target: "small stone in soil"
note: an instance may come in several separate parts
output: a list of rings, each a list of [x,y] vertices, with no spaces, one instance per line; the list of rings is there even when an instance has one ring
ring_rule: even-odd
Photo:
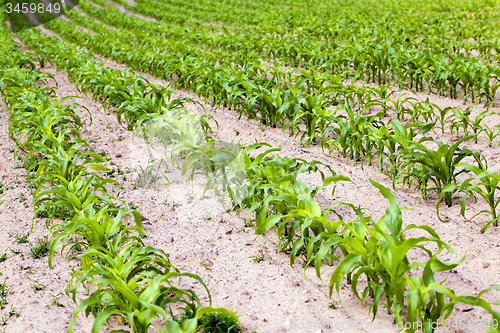
[[[187,222],[191,223],[191,218],[187,217],[189,216],[185,216],[181,218],[182,223],[183,222]]]
[[[211,260],[207,259],[205,260],[203,260],[202,263],[203,264],[207,266],[211,267],[213,266],[213,262]]]
[[[300,148],[302,151],[307,153],[314,154],[314,152],[310,150],[304,148]]]
[[[165,238],[165,242],[170,243],[172,243],[174,241],[173,236],[169,235],[168,234]]]

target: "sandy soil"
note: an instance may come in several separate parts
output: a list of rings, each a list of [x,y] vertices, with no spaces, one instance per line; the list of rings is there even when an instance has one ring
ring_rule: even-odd
[[[146,220],[145,229],[148,233],[145,243],[165,250],[179,270],[198,273],[208,285],[214,306],[223,306],[237,310],[245,330],[259,332],[398,332],[397,328],[376,330],[376,326],[355,328],[353,320],[371,321],[366,306],[364,310],[346,283],[340,289],[341,307],[335,292],[332,299],[328,298],[328,275],[335,267],[322,267],[323,282],[316,278],[313,268],[303,270],[299,259],[294,267],[290,267],[288,254],[276,253],[277,235],[273,232],[255,236],[252,228],[244,228],[245,211],[239,217],[236,212],[226,213],[211,193],[208,198],[200,198],[204,181],[198,180],[192,187],[179,180],[167,186],[134,187],[137,173],[133,171],[137,165],[136,144],[130,141],[129,133],[120,128],[113,114],[106,114],[101,105],[84,96],[76,101],[89,109],[93,118],[92,126],[86,111],[77,111],[86,122],[82,137],[92,141],[96,151],[103,150],[125,174],[116,176],[123,187],[119,197],[137,207]],[[28,233],[33,216],[32,199],[23,176],[27,172],[15,166],[20,163],[9,150],[14,144],[8,141],[8,116],[2,106],[0,122],[0,178],[7,188],[0,196],[0,213],[3,222],[0,226],[0,251],[8,253],[6,261],[0,263],[0,283],[5,277],[10,291],[7,304],[0,314],[6,314],[13,305],[19,314],[10,318],[2,328],[7,332],[64,332],[76,305],[64,294],[64,287],[69,278],[69,266],[61,256],[56,256],[53,271],[48,270],[47,257],[35,260],[29,256],[29,244],[15,244],[8,233]],[[403,224],[428,224],[461,255],[444,254],[441,258],[453,261],[465,254],[465,261],[454,270],[436,275],[439,281],[447,279],[445,284],[459,295],[472,295],[500,281],[500,239],[497,228],[490,227],[485,234],[480,234],[480,217],[472,222],[460,217],[458,204],[449,209],[443,206],[443,215],[450,219],[448,223],[441,223],[436,215],[433,201],[420,201],[419,193],[399,186],[394,193],[401,207],[410,208],[403,211]],[[204,102],[206,111],[215,117],[221,128],[218,137],[227,142],[240,140],[244,144],[251,144],[255,139],[283,148],[280,155],[321,161],[330,165],[337,173],[351,177],[353,183],[340,183],[333,199],[330,187],[315,197],[324,209],[338,199],[368,208],[375,220],[383,215],[388,203],[369,182],[369,177],[390,188],[391,182],[374,167],[354,165],[352,161],[337,157],[326,157],[317,146],[301,149],[298,141],[283,134],[281,129],[264,128],[255,121],[239,120],[233,110],[214,109]],[[59,85],[57,96],[80,95],[64,74],[48,66],[40,70],[54,74]],[[491,170],[498,170],[499,148],[496,143],[490,149],[484,141],[466,146],[481,150],[489,160]],[[490,320],[480,309],[457,306],[451,318]],[[29,241],[33,243],[47,234],[45,220],[35,218]],[[464,105],[462,101],[429,95],[431,102],[444,106]],[[79,314],[77,332],[89,332],[93,321]],[[300,176],[310,187],[320,183],[319,173]],[[191,286],[202,296],[203,304],[208,305],[208,298],[199,284],[184,282],[183,286]],[[382,308],[374,323],[386,325],[392,321]],[[468,207],[468,216],[486,206],[480,201]],[[420,261],[426,259],[422,252],[415,252],[409,254],[410,260]],[[47,285],[46,289],[35,291],[30,286],[36,281]],[[250,258],[263,249],[264,260],[257,263]],[[499,300],[500,292],[483,296],[490,301]],[[13,254],[9,249],[22,249],[24,257]],[[167,84],[148,75],[143,75],[155,83]],[[194,110],[200,114],[204,112],[200,106],[192,105]],[[107,60],[105,66],[124,67]],[[106,331],[119,328],[115,320]],[[191,94],[180,91],[179,95],[197,99]],[[54,298],[54,294],[62,306],[51,305]],[[436,134],[437,139],[447,141],[449,137]],[[454,332],[441,327],[437,332]],[[174,238],[172,244],[166,241],[168,235]],[[173,172],[170,179],[180,179]],[[345,328],[334,328],[343,323]],[[471,330],[455,330],[464,333]],[[333,301],[335,308],[328,307]]]

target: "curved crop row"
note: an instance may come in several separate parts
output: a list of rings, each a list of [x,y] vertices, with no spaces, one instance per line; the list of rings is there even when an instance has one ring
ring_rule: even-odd
[[[34,63],[36,59],[24,53],[17,52],[14,43],[2,45],[2,65],[0,82],[2,97],[8,108],[11,122],[9,128],[10,136],[32,162],[28,169],[28,179],[34,198],[34,204],[38,214],[62,218],[49,229],[52,235],[50,247],[49,267],[57,247],[62,244],[61,252],[68,259],[79,258],[80,266],[75,269],[66,289],[76,303],[76,292],[83,285],[91,295],[78,304],[67,332],[72,331],[78,313],[84,311],[87,316],[91,313],[96,317],[92,330],[96,333],[111,315],[119,315],[136,332],[147,332],[156,316],[162,318],[168,332],[194,332],[202,315],[211,312],[223,312],[237,320],[228,310],[202,307],[197,295],[192,291],[178,287],[171,281],[183,277],[195,279],[208,290],[199,276],[191,273],[182,273],[172,265],[165,251],[144,245],[140,237],[145,234],[139,212],[121,207],[116,203],[120,200],[108,193],[108,185],[118,185],[116,181],[102,178],[96,171],[107,171],[103,164],[108,160],[95,153],[90,145],[80,137],[81,124],[80,119],[73,110],[82,106],[75,103],[68,106],[61,104],[66,98],[55,100],[53,89],[45,85],[51,76],[35,70]],[[182,330],[178,318],[173,316],[171,307],[178,308],[181,303]],[[126,216],[132,217],[134,225],[129,227],[122,219]]]

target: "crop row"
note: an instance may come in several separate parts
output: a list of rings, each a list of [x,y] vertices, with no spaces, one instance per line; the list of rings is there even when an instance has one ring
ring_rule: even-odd
[[[331,176],[322,174],[322,184],[311,189],[297,179],[297,174],[305,172],[318,171],[318,163],[270,155],[280,148],[270,149],[253,157],[249,156],[253,150],[266,144],[260,143],[242,148],[241,152],[229,147],[216,149],[206,121],[181,110],[166,112],[162,107],[163,114],[144,122],[146,135],[160,143],[171,145],[171,156],[179,156],[177,165],[186,174],[201,168],[207,177],[211,187],[218,188],[231,198],[233,205],[248,209],[249,219],[254,211],[257,234],[273,228],[277,230],[281,248],[290,253],[292,266],[297,256],[301,256],[307,265],[314,264],[318,275],[323,260],[330,264],[338,262],[329,282],[330,296],[344,279],[350,284],[356,296],[364,303],[369,297],[372,301],[371,312],[376,315],[379,305],[384,305],[397,324],[411,323],[407,332],[413,332],[418,322],[426,333],[434,331],[434,324],[441,318],[447,318],[457,303],[483,307],[496,320],[500,320],[500,314],[494,311],[489,304],[481,298],[483,291],[477,297],[467,296],[456,296],[453,291],[434,281],[434,273],[452,269],[460,263],[442,263],[437,257],[444,249],[454,252],[430,227],[410,225],[403,228],[401,212],[392,194],[380,184],[371,181],[389,201],[389,207],[384,216],[377,222],[373,221],[358,208],[346,203],[337,202],[323,211],[313,197],[328,184],[349,180],[335,173],[330,168]],[[22,36],[27,46],[44,55],[45,59],[68,71],[73,80],[81,87],[74,76],[81,72],[81,68],[74,59],[91,56],[65,43],[36,32],[24,32]],[[326,216],[342,204],[354,210],[359,219],[346,222],[337,213],[339,220],[329,220]],[[428,260],[422,263],[409,263],[407,252],[422,249],[428,256]],[[121,96],[130,96],[134,90],[134,85],[124,85]],[[367,282],[362,294],[358,294],[358,282],[363,275]],[[426,236],[408,237],[410,231],[421,230]],[[437,251],[432,251],[423,245],[424,241],[436,244]],[[238,167],[229,173],[227,168],[233,161]],[[337,248],[343,253],[341,257],[334,255]],[[185,128],[177,126],[183,122],[191,124]],[[195,138],[194,142],[185,142],[190,138]],[[166,138],[157,133],[169,134]],[[120,104],[115,104],[116,109],[120,110]],[[111,99],[109,94],[104,100]]]
[[[479,10],[471,17],[460,12],[457,16],[444,17],[447,23],[451,22],[452,27],[440,26],[438,31],[443,33],[436,38],[436,23],[441,17],[434,17],[436,10],[428,18],[422,10],[423,21],[415,27],[432,25],[433,33],[416,33],[405,23],[405,33],[393,31],[399,27],[387,24],[396,16],[394,12],[399,6],[390,5],[382,13],[390,13],[383,30],[379,23],[374,27],[362,24],[362,29],[345,31],[346,26],[356,27],[360,17],[348,15],[346,24],[339,24],[345,15],[343,6],[333,17],[320,15],[321,19],[313,18],[314,25],[305,24],[306,17],[315,17],[316,11],[309,9],[306,15],[299,15],[299,7],[289,5],[286,16],[295,17],[300,23],[289,21],[282,22],[283,14],[275,4],[260,7],[254,15],[266,15],[265,25],[244,24],[240,27],[222,28],[218,31],[210,24],[200,24],[215,19],[212,12],[200,8],[218,7],[217,13],[232,12],[220,10],[222,7],[209,1],[200,1],[187,8],[181,3],[167,4],[163,2],[139,2],[133,6],[125,6],[134,11],[158,17],[169,25],[159,25],[148,31],[153,24],[141,23],[142,35],[147,37],[152,32],[161,31],[161,36],[171,41],[176,37],[187,38],[190,42],[185,44],[195,48],[200,54],[217,53],[217,60],[240,58],[239,66],[261,59],[273,59],[288,65],[298,66],[340,77],[344,80],[352,77],[381,84],[396,83],[403,87],[422,91],[427,89],[442,95],[447,93],[456,99],[463,91],[465,99],[480,99],[492,104],[500,84],[498,62],[495,55],[499,48],[494,39],[487,34],[495,35],[495,15],[487,15]],[[404,10],[406,22],[414,22],[407,17],[422,18],[408,10]],[[359,3],[349,6],[363,12],[367,4]],[[492,11],[493,5],[483,3],[481,8]],[[107,14],[117,15],[116,10],[105,7]],[[473,42],[464,43],[462,38],[472,38]],[[236,13],[239,22],[243,22],[241,13]],[[380,19],[380,12],[375,11],[377,23]],[[92,11],[83,1],[80,5]],[[338,22],[334,29],[329,22]],[[189,25],[193,25],[197,28],[190,31]],[[480,56],[471,56],[475,52],[479,52]],[[452,37],[445,38],[451,30]],[[230,20],[231,15],[222,21]]]
[[[70,40],[86,46],[106,56],[127,64],[133,68],[149,72],[159,77],[170,79],[174,73],[176,79],[174,86],[189,89],[219,105],[230,106],[252,118],[260,117],[262,122],[283,127],[288,126],[291,133],[295,134],[302,123],[307,130],[305,135],[314,140],[316,131],[321,132],[327,126],[319,127],[318,123],[332,123],[331,117],[337,115],[330,110],[317,110],[335,106],[341,109],[351,108],[364,112],[368,112],[377,107],[382,109],[381,118],[393,112],[399,120],[409,117],[410,122],[416,122],[420,119],[426,122],[436,121],[436,126],[444,133],[445,123],[449,123],[450,131],[457,133],[462,130],[466,134],[473,132],[477,140],[478,135],[484,131],[490,140],[498,131],[481,127],[481,123],[487,115],[487,110],[473,121],[469,120],[470,109],[450,108],[441,109],[427,101],[422,103],[413,98],[404,95],[395,100],[389,87],[357,86],[353,84],[345,84],[339,77],[327,76],[312,71],[301,71],[300,75],[292,75],[293,69],[283,71],[276,68],[264,70],[257,61],[252,62],[248,56],[240,66],[245,64],[245,68],[239,69],[217,60],[227,58],[218,53],[211,54],[199,53],[199,47],[183,46],[191,40],[179,38],[174,32],[174,37],[148,36],[146,31],[151,27],[164,27],[130,16],[126,16],[109,6],[104,10],[89,5],[83,2],[80,7],[88,13],[101,21],[121,28],[127,27],[127,31],[115,31],[102,24],[72,12],[68,13],[69,17],[79,24],[90,30],[95,31],[96,35],[73,33],[67,23],[51,24],[51,28]],[[193,52],[196,59],[189,60],[185,57],[179,58],[179,51],[189,56]],[[316,98],[321,103],[299,103],[304,99]],[[103,38],[107,39],[104,45],[97,43]],[[139,47],[141,52],[131,52]],[[238,58],[231,57],[238,64]]]
[[[169,71],[176,74],[175,86],[186,88],[195,83],[194,90],[200,93],[199,84],[210,89],[201,93],[205,97],[212,98],[219,103],[227,103],[243,112],[251,119],[260,114],[262,122],[273,125],[279,124],[293,135],[301,135],[303,140],[310,141],[317,139],[330,154],[336,150],[345,157],[362,163],[376,161],[381,169],[393,180],[393,187],[398,182],[409,186],[416,185],[425,197],[434,192],[438,194],[437,209],[443,197],[449,207],[452,203],[452,194],[459,192],[465,193],[461,203],[463,207],[467,196],[484,198],[489,205],[490,220],[486,222],[483,232],[492,224],[498,225],[498,173],[488,172],[486,159],[480,152],[460,148],[460,144],[469,139],[477,140],[485,132],[490,143],[500,132],[481,123],[490,114],[486,110],[474,119],[469,118],[471,108],[442,108],[428,101],[420,102],[411,97],[402,96],[396,100],[390,99],[393,94],[386,87],[345,86],[338,81],[336,86],[322,84],[327,80],[320,74],[304,71],[299,78],[276,68],[258,73],[257,69],[249,70],[255,74],[251,77],[243,77],[241,72],[225,72],[229,80],[221,83],[224,73],[220,68],[210,76],[201,74],[207,70],[203,60],[193,58],[193,72],[188,72],[187,58],[178,59],[174,56],[162,56],[160,62],[147,61],[153,59],[149,50],[143,54],[127,44],[125,32],[106,30],[104,25],[73,12],[68,16],[87,28],[98,30],[98,35],[80,31],[68,22],[54,21],[47,25],[65,38],[137,69],[162,77]],[[425,135],[432,129],[438,129],[444,133],[446,127],[457,134],[462,134],[467,137],[452,144],[437,142],[437,149],[429,148],[425,143],[433,140],[429,135],[416,140],[417,135]],[[474,172],[474,176],[457,185],[457,176],[465,172]],[[385,124],[386,117],[391,113],[401,120],[408,119],[411,123],[405,126],[396,118]],[[372,115],[363,115],[363,112],[379,106],[382,110]],[[475,164],[462,164],[462,160],[468,157],[473,158]],[[377,95],[378,99],[365,99],[362,94]],[[343,96],[344,101],[331,96]],[[331,109],[331,105],[338,105],[337,109]],[[286,87],[279,87],[284,80]],[[428,124],[423,125],[421,119]],[[161,69],[160,74],[155,68]]]
[[[475,39],[468,43],[477,47],[476,39],[499,36],[491,22],[499,15],[489,11],[496,7],[495,3],[484,1],[464,1],[458,4],[449,2],[430,3],[421,1],[404,1],[397,4],[389,1],[377,2],[372,0],[343,2],[338,1],[322,2],[317,1],[309,2],[303,0],[295,1],[269,1],[261,0],[250,3],[243,0],[226,0],[222,1],[206,0],[195,0],[188,3],[179,0],[151,1],[137,0],[136,4],[150,3],[152,8],[160,8],[170,10],[157,14],[171,15],[170,22],[178,18],[188,25],[202,26],[209,22],[222,24],[231,28],[245,27],[262,29],[265,33],[275,32],[282,36],[297,31],[316,37],[324,36],[330,39],[359,40],[377,36],[380,38],[386,34],[393,34],[395,39],[402,35],[401,40],[404,45],[418,46],[429,40],[441,41],[441,45],[459,42],[463,37]],[[116,2],[126,6],[126,1],[118,0]],[[410,24],[409,18],[415,19],[415,24]],[[131,5],[131,9],[141,6]],[[261,20],[263,15],[267,20]],[[423,41],[421,37],[428,37]]]
[[[300,2],[286,5],[262,2],[252,9],[239,9],[246,4],[220,4],[213,1],[199,0],[187,5],[181,2],[138,1],[132,6],[126,6],[124,1],[120,1],[127,9],[193,30],[191,34],[197,39],[194,43],[202,43],[208,51],[224,47],[230,53],[257,54],[265,58],[281,59],[290,65],[323,70],[330,73],[346,75],[378,83],[395,82],[402,86],[421,91],[428,90],[442,95],[446,93],[456,99],[463,91],[465,99],[483,99],[492,103],[499,86],[498,45],[494,36],[498,36],[496,6],[488,2],[456,4],[454,10],[449,12],[438,9],[445,4],[433,5],[416,1],[406,1],[402,11],[402,3],[365,1],[356,1],[347,5],[339,1],[328,2],[328,7],[321,10],[325,5],[316,0],[314,5],[308,2]],[[208,22],[228,26],[230,30],[221,27],[221,33],[202,38]]]
[[[98,171],[109,171],[103,164],[109,161],[96,153],[90,145],[80,137],[81,120],[74,110],[83,107],[75,103],[67,105],[63,102],[69,98],[56,99],[54,89],[48,85],[53,76],[35,70],[35,58],[28,54],[19,52],[6,35],[6,29],[2,26],[2,48],[0,85],[3,100],[9,111],[9,137],[18,144],[18,149],[25,154],[29,182],[37,215],[61,219],[50,227],[51,238],[49,260],[49,267],[58,248],[68,260],[79,259],[80,265],[74,269],[65,291],[77,304],[68,332],[72,331],[79,312],[96,317],[91,332],[98,332],[112,315],[117,315],[136,332],[147,332],[156,316],[164,320],[166,332],[195,332],[204,315],[215,312],[237,319],[233,314],[221,308],[202,307],[199,299],[194,291],[177,287],[173,281],[182,278],[192,278],[204,287],[210,299],[210,293],[199,276],[191,273],[181,273],[170,261],[167,254],[162,250],[144,245],[141,237],[146,235],[139,212],[119,206],[120,199],[108,193],[111,186],[120,189],[117,181],[100,177]],[[77,292],[82,286],[89,292],[90,296],[78,304],[76,299]],[[119,83],[124,75],[120,71],[108,69],[108,74],[115,74],[114,84]],[[149,86],[145,84],[136,90],[137,94],[146,94]],[[172,310],[180,309],[180,314],[174,316]],[[95,80],[99,76],[86,73]],[[127,217],[132,219],[132,225],[126,221]]]
[[[446,108],[442,109],[435,105],[428,103],[420,103],[412,97],[402,96],[396,100],[392,99],[394,92],[384,86],[377,88],[366,86],[356,88],[352,86],[340,87],[342,82],[336,78],[303,72],[299,78],[291,81],[279,82],[275,78],[281,79],[285,77],[285,73],[278,73],[268,70],[265,76],[274,78],[269,82],[260,77],[253,82],[273,89],[272,93],[264,90],[254,92],[250,91],[248,81],[253,79],[251,75],[244,83],[233,78],[226,82],[227,99],[232,101],[240,97],[251,100],[256,104],[263,104],[258,95],[264,94],[277,95],[275,91],[282,85],[292,86],[296,89],[288,89],[274,98],[277,110],[288,107],[295,111],[299,109],[305,113],[310,110],[290,100],[278,96],[295,96],[299,95],[299,99],[309,96],[301,94],[300,85],[308,87],[308,93],[313,92],[314,97],[318,97],[322,102],[321,106],[349,104],[354,108],[369,110],[375,106],[381,107],[384,112],[394,112],[397,118],[401,120],[408,116],[410,121],[414,123],[421,119],[427,122],[436,121],[443,134],[445,129],[445,123],[449,122],[450,133],[463,131],[465,135],[473,132],[476,142],[480,132],[485,132],[490,143],[497,133],[496,129],[485,128],[480,125],[489,112],[484,112],[473,121],[469,119],[470,108],[463,110],[459,108]],[[144,47],[144,40],[149,40],[146,44],[166,51],[179,52],[178,47],[172,47],[172,42],[181,44],[194,43],[196,47],[190,46],[189,52],[199,52],[200,48],[212,43],[203,41],[209,35],[204,35],[197,29],[196,33],[191,34],[174,26],[151,22],[123,14],[111,5],[100,9],[83,2],[80,7],[88,14],[97,18],[101,21],[116,27],[127,29],[127,41],[135,45]],[[74,11],[67,14],[79,24],[98,33],[109,33],[105,26],[89,19],[78,15]],[[118,61],[125,62],[144,71],[144,66],[140,66],[142,57],[131,59],[126,55],[108,51],[108,56],[114,56]],[[183,74],[193,78],[194,73],[173,72],[182,81]],[[245,52],[246,65],[252,60],[252,52]],[[246,90],[230,88],[228,83],[234,83],[236,87],[243,86]],[[150,34],[152,30],[163,38],[153,39]],[[154,72],[155,62],[151,61],[148,70]],[[113,39],[120,38],[121,34],[110,33]],[[227,75],[214,70],[220,79]],[[214,54],[214,58],[225,59],[224,55]],[[330,86],[326,89],[317,89],[325,83]],[[154,73],[161,77],[170,76],[166,73]],[[312,126],[307,126],[310,137],[313,130]],[[149,49],[148,54],[151,58],[151,53],[155,49]],[[231,45],[238,45],[239,41],[233,41]],[[213,86],[215,80],[211,80],[209,86]],[[226,106],[225,98],[216,98],[222,100]],[[207,95],[203,93],[203,97],[216,97]],[[241,104],[232,106],[242,108]],[[232,56],[232,61],[239,61]],[[453,110],[453,115],[447,115]],[[356,95],[359,106],[355,101]],[[135,40],[129,37],[135,36]],[[259,106],[255,111],[259,112]],[[112,44],[110,51],[114,48]],[[168,36],[164,35],[169,32]]]

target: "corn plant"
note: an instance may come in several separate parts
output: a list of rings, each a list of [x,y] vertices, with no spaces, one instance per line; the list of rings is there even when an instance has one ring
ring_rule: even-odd
[[[146,333],[155,317],[160,315],[165,321],[169,320],[166,307],[179,302],[192,312],[196,312],[200,305],[198,297],[193,291],[180,289],[172,284],[169,280],[184,277],[194,278],[208,291],[205,285],[199,276],[189,273],[182,273],[171,265],[167,255],[161,250],[142,246],[141,242],[133,241],[123,245],[122,232],[111,240],[108,248],[97,245],[88,249],[81,257],[89,262],[90,269],[74,273],[70,285],[75,281],[70,290],[76,303],[76,291],[79,285],[86,282],[97,285],[97,289],[85,300],[80,303],[75,310],[67,332],[71,332],[78,312],[85,311],[86,317],[91,313],[96,317],[92,329],[92,333],[97,333],[103,324],[108,321],[109,316],[116,314],[124,317],[134,331]]]
[[[105,248],[108,246],[109,239],[112,239],[119,232],[123,233],[123,237],[119,238],[124,242],[137,237],[128,235],[136,230],[140,235],[146,233],[142,228],[142,222],[139,212],[122,208],[115,210],[113,216],[110,215],[111,211],[107,206],[97,210],[94,206],[93,202],[89,204],[77,214],[76,213],[71,221],[62,221],[52,226],[50,230],[53,235],[50,245],[49,258],[49,268],[52,268],[52,262],[56,247],[65,240],[67,242],[62,246],[61,253],[69,247],[65,254],[67,258],[71,251],[80,247],[88,248],[94,246],[101,246]],[[134,218],[135,226],[127,227],[123,225],[122,220],[124,215],[130,215]],[[86,262],[82,261],[82,265],[86,266]]]
[[[424,136],[417,141],[415,141],[417,135],[423,135],[429,132],[434,127],[435,123],[424,124],[420,123],[404,125],[398,120],[392,120],[389,125],[389,129],[382,127],[373,134],[374,138],[379,141],[379,145],[381,148],[378,153],[380,166],[382,167],[382,155],[387,157],[386,173],[392,180],[394,189],[399,176],[404,170],[403,165],[405,156],[412,153],[413,149],[411,146],[414,143],[421,143],[426,141],[429,137]]]
[[[491,128],[486,124],[485,123],[483,129],[482,127],[482,132],[484,132],[486,134],[488,142],[489,147],[491,147],[494,139],[498,137],[500,134],[500,126],[498,126],[498,125],[493,128]]]
[[[345,120],[339,117],[334,120],[338,127],[333,128],[337,135],[327,141],[330,146],[330,154],[332,149],[337,146],[341,148],[342,157],[347,157],[355,161],[366,158],[371,159],[371,152],[377,149],[376,144],[377,146],[378,141],[373,139],[372,133],[384,124],[375,119],[380,113],[376,115],[364,116],[359,112],[347,108],[348,117]]]
[[[165,330],[159,327],[157,328],[160,333],[193,333],[197,332],[200,326],[199,323],[204,322],[204,318],[213,315],[220,315],[227,316],[229,322],[238,323],[238,318],[231,312],[223,308],[202,307],[197,310],[193,318],[187,319],[184,323],[180,324],[175,321],[169,320],[165,322]],[[224,332],[233,333],[240,332],[241,330],[237,325],[235,328],[234,324],[228,327]],[[217,322],[217,327],[220,328],[220,322]],[[206,328],[202,323],[201,327],[202,329]]]
[[[476,116],[472,122],[470,122],[470,126],[472,127],[472,131],[474,136],[474,142],[477,143],[479,136],[479,134],[485,129],[481,126],[481,122],[489,115],[489,110],[485,110]],[[491,146],[491,139],[490,141],[490,148]]]
[[[30,59],[28,63],[21,62],[16,64],[11,64],[12,67],[7,66],[2,69],[2,77],[0,80],[1,91],[10,106],[13,101],[17,101],[20,96],[22,99],[22,93],[25,93],[29,91],[34,91],[41,92],[36,96],[41,97],[45,95],[52,96],[54,93],[54,89],[47,87],[37,87],[37,83],[48,84],[49,80],[54,81],[57,87],[53,74],[47,73],[43,73],[35,70],[34,64],[32,63],[33,59]],[[17,53],[17,56],[25,56],[21,53]]]
[[[450,127],[450,131],[453,135],[453,131],[455,131],[456,135],[459,135],[461,128],[461,130],[464,135],[468,135],[469,133],[469,127],[473,125],[469,117],[472,111],[472,107],[468,107],[467,109],[463,110],[460,108],[453,108],[452,111],[455,117],[454,121],[451,123]]]
[[[436,258],[445,249],[452,253],[456,253],[449,245],[442,241],[434,230],[428,226],[424,225],[419,226],[411,224],[403,228],[401,212],[393,195],[382,185],[370,180],[372,184],[380,190],[381,194],[389,200],[389,205],[384,216],[376,223],[369,225],[365,219],[361,218],[358,223],[345,225],[347,231],[345,236],[337,239],[335,244],[343,250],[345,257],[337,266],[330,279],[330,297],[335,287],[338,295],[341,282],[346,278],[357,298],[364,303],[368,296],[373,299],[370,308],[374,318],[378,310],[379,305],[383,304],[393,317],[395,322],[405,327],[407,332],[415,332],[415,328],[421,328],[426,333],[433,332],[435,328],[431,324],[436,322],[442,317],[446,319],[455,305],[459,303],[477,305],[482,307],[492,314],[495,320],[499,317],[500,313],[492,311],[490,305],[480,298],[481,294],[476,297],[468,296],[458,297],[450,290],[439,283],[434,282],[434,273],[451,269],[457,266],[465,257],[454,263],[445,263]],[[425,263],[410,263],[406,255],[411,248],[419,249],[425,252],[429,258]],[[428,235],[409,238],[405,237],[405,233],[411,230],[422,230]],[[357,289],[360,276],[365,276],[367,280],[367,285],[360,296]],[[433,252],[424,246],[423,242],[433,242],[437,247],[437,251]],[[422,276],[415,275],[414,271],[419,267],[424,267]],[[444,296],[451,298],[449,303],[444,302]],[[405,317],[409,327],[404,325]]]
[[[474,158],[479,168],[486,170],[487,166],[487,162],[484,156],[480,152],[458,147],[463,142],[472,138],[474,136],[470,135],[459,140],[452,145],[444,144],[439,141],[435,141],[438,146],[437,150],[430,149],[420,143],[414,143],[410,145],[408,150],[403,157],[402,167],[407,168],[403,173],[403,184],[410,186],[413,182],[417,181],[417,188],[420,188],[424,197],[430,191],[435,191],[439,196],[446,185],[458,182],[456,176],[468,171],[459,167],[460,163],[464,158],[469,156]],[[451,208],[452,202],[452,192],[445,192],[444,198],[447,205]]]
[[[441,196],[443,196],[447,193],[459,192],[463,192],[464,194],[460,200],[461,211],[461,215],[465,217],[465,201],[467,197],[471,197],[477,202],[476,195],[481,196],[486,201],[489,206],[489,210],[482,210],[468,219],[472,219],[480,214],[485,213],[490,214],[491,220],[483,223],[487,224],[480,230],[483,234],[492,223],[497,228],[499,219],[496,209],[500,202],[500,198],[496,198],[496,193],[500,188],[500,175],[495,172],[490,172],[472,165],[466,164],[460,164],[456,167],[462,167],[468,172],[472,172],[476,175],[457,184],[448,184],[443,190]],[[439,218],[439,204],[436,207]]]
[[[439,126],[441,130],[441,133],[444,134],[445,132],[445,125],[448,123],[452,124],[454,120],[452,115],[447,116],[450,110],[452,110],[452,108],[450,107],[447,107],[443,108],[438,108],[439,117],[438,115],[437,120],[439,122]]]
[[[416,107],[408,107],[404,105],[407,103],[412,104],[412,102],[418,102],[418,100],[413,97],[406,97],[406,95],[401,95],[395,100],[388,100],[387,103],[392,103],[392,106],[387,105],[388,109],[393,111],[395,114],[398,120],[403,120],[407,114],[411,117],[415,108]]]
[[[302,123],[306,125],[307,130],[301,135],[301,145],[306,145],[317,142],[316,133],[319,133],[322,145],[323,145],[325,139],[324,136],[326,133],[328,126],[332,121],[332,117],[336,114],[336,110],[328,110],[327,108],[332,105],[332,102],[327,99],[328,92],[319,92],[314,95],[309,95],[305,97],[305,101],[301,106],[301,112],[296,112],[296,115],[292,122],[292,128],[296,118],[303,118]],[[297,131],[298,136],[299,131]]]
[[[33,149],[25,156],[28,158],[33,155],[44,155],[45,158],[37,164],[31,166],[28,172],[28,180],[32,183],[32,187],[38,188],[43,184],[48,183],[52,185],[66,182],[70,182],[83,173],[89,170],[104,171],[110,170],[100,164],[108,160],[91,150],[88,143],[84,143],[77,139],[67,141],[64,135],[68,133],[63,131],[56,137],[47,136],[48,139],[46,144],[35,142],[33,144]],[[90,151],[81,151],[85,149]]]
[[[321,211],[318,203],[313,199],[317,192],[332,183],[336,184],[340,181],[350,181],[348,177],[336,174],[331,170],[333,176],[325,177],[322,173],[323,184],[312,188],[307,187],[304,183],[296,179],[296,173],[315,171],[317,162],[307,163],[276,156],[272,158],[265,156],[276,149],[270,149],[258,155],[254,160],[247,158],[247,175],[250,182],[247,196],[243,202],[245,206],[249,207],[249,214],[255,211],[256,215],[255,221],[257,234],[261,234],[272,228],[277,228],[280,242],[280,247],[284,248],[288,246],[292,248],[290,261],[293,266],[296,256],[305,253],[306,247],[310,237],[315,237],[326,230],[331,231],[332,227],[324,222],[329,210]],[[251,219],[246,221],[251,226]],[[248,147],[247,152],[254,147]],[[334,195],[335,186],[332,191]]]
[[[73,103],[67,106],[60,105],[67,99],[72,98],[71,96],[58,100],[52,100],[46,97],[39,99],[33,96],[32,98],[24,98],[17,102],[21,105],[11,105],[19,111],[11,113],[12,122],[9,126],[11,139],[18,143],[18,139],[12,136],[14,132],[26,140],[25,144],[21,145],[21,149],[29,149],[32,147],[25,147],[33,142],[39,140],[43,143],[45,138],[49,133],[53,133],[57,137],[62,128],[66,133],[71,130],[76,137],[79,137],[78,131],[82,128],[80,118],[74,113],[73,109],[83,107],[76,103]]]
[[[63,178],[59,178],[61,185],[52,186],[48,189],[42,188],[37,191],[34,196],[35,207],[40,210],[52,210],[58,207],[65,207],[73,214],[77,214],[86,208],[90,203],[101,204],[105,204],[109,207],[116,208],[115,203],[111,200],[117,198],[107,195],[106,184],[118,184],[117,180],[107,179],[101,179],[96,173],[89,175],[79,174],[73,180],[69,181]]]

